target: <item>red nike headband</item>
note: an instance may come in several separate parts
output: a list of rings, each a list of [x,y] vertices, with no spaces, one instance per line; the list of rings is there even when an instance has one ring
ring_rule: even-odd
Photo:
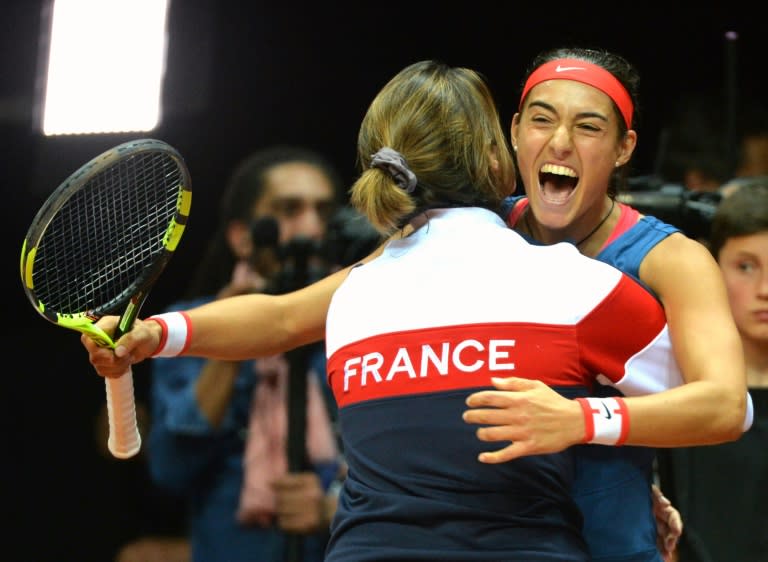
[[[522,108],[523,101],[530,90],[535,86],[544,81],[556,79],[561,79],[581,82],[599,89],[611,98],[618,108],[625,121],[627,128],[631,128],[633,112],[633,104],[630,96],[626,89],[614,75],[600,66],[578,59],[558,59],[543,64],[536,69],[529,77],[525,84],[520,101],[520,108]]]

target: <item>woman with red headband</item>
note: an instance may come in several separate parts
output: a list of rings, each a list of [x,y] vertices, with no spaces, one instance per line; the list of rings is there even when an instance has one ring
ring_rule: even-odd
[[[614,201],[612,177],[623,172],[635,146],[636,134],[631,128],[633,105],[628,94],[635,84],[617,86],[618,79],[609,75],[632,70],[621,58],[589,51],[562,52],[543,62],[556,61],[531,80],[512,131],[523,181],[531,199],[530,213],[513,206],[510,219],[521,232],[547,244],[570,239],[586,255],[595,256],[606,241],[612,244],[598,257],[626,270],[659,296],[666,311],[681,370],[689,384],[652,396],[626,398],[625,403],[632,422],[625,435],[625,444],[667,447],[728,441],[739,436],[730,411],[742,416],[745,388],[741,350],[717,267],[707,252],[679,233]],[[600,445],[580,447],[578,454],[589,457],[603,448],[613,454],[594,463],[583,462],[577,483],[590,492],[575,491],[577,497],[599,496],[596,510],[587,506],[585,534],[595,560],[648,561],[659,560],[651,508],[649,455],[622,454],[633,449]],[[214,315],[196,313],[194,347],[233,351],[255,356],[273,353],[324,338],[325,318],[331,296],[349,272],[344,270],[296,293],[281,296],[249,295],[247,325],[239,325],[245,303],[218,301]],[[465,421],[500,426],[478,430],[484,441],[515,441],[509,448],[480,456],[482,462],[502,462],[518,456],[559,451],[578,442],[566,434],[586,413],[542,384],[512,379],[497,385],[502,391],[471,396]],[[94,347],[88,339],[83,342],[101,375],[124,373],[126,362],[144,359],[156,350],[158,342],[157,324],[138,322],[133,331],[120,339],[119,357]],[[609,236],[620,224],[636,225],[614,240]],[[230,327],[202,332],[199,322],[225,324]],[[617,512],[638,511],[637,519],[615,518]],[[607,490],[600,489],[604,470],[611,475]],[[570,290],[567,273],[562,280],[562,291]],[[624,484],[633,487],[630,497],[625,497]],[[647,239],[657,231],[662,241]],[[238,316],[238,330],[229,324]],[[109,328],[110,318],[99,324]],[[637,247],[631,242],[637,232]],[[234,337],[241,329],[245,337]],[[634,261],[632,251],[641,254]]]
[[[683,406],[676,397],[664,402],[657,396],[646,399],[648,423],[632,432],[631,444],[670,447],[690,441],[705,445],[718,424],[710,417],[722,396],[716,386],[741,385],[745,379],[744,360],[719,271],[708,250],[673,227],[617,201],[615,197],[627,175],[628,165],[638,139],[634,126],[639,75],[624,58],[608,52],[582,49],[556,49],[537,56],[524,82],[518,113],[513,116],[511,138],[526,196],[508,198],[502,211],[509,226],[543,244],[571,240],[583,254],[611,264],[639,280],[664,305],[678,359],[688,384],[679,389],[698,399]],[[655,449],[640,447],[611,448],[586,445],[578,452],[579,468],[574,494],[585,517],[585,531],[594,561],[658,561],[655,545],[657,530],[648,493],[652,478]],[[480,439],[514,444],[483,456],[482,462],[504,462],[521,455],[544,451],[535,428],[515,427],[514,408],[489,415],[486,406],[503,406],[504,398],[489,391],[470,397],[466,422],[498,426],[478,429]],[[689,414],[695,409],[702,423],[697,431],[673,412],[684,407]],[[594,394],[607,396],[619,393],[613,388],[598,385]],[[558,441],[557,429],[548,428],[547,440]],[[521,390],[517,382],[499,389]],[[667,553],[675,546],[670,543],[661,549]],[[563,290],[567,290],[568,280],[563,278]]]

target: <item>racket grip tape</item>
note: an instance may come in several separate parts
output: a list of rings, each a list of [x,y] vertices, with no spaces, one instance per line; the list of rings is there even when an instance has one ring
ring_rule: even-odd
[[[129,367],[127,372],[118,378],[105,378],[109,427],[108,448],[114,457],[124,459],[132,457],[138,453],[141,447],[141,438],[137,423],[132,371]]]

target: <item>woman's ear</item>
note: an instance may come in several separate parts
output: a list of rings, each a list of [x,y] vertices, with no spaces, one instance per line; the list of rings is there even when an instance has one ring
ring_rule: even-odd
[[[627,163],[631,158],[637,143],[637,134],[635,130],[629,129],[622,139],[619,145],[619,153],[616,160],[616,166],[619,167]]]
[[[253,248],[249,225],[240,220],[232,220],[227,225],[225,234],[227,239],[228,244],[234,256],[238,259],[248,259],[251,255]]]
[[[512,145],[513,150],[516,152],[517,150],[517,135],[519,124],[520,117],[520,113],[515,113],[512,119],[510,127],[510,138]]]

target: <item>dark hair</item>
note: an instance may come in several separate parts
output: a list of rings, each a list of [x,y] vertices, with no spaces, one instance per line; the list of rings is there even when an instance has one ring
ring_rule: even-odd
[[[632,129],[637,129],[640,122],[639,89],[640,75],[636,68],[620,55],[603,50],[577,47],[562,47],[541,52],[532,61],[525,74],[520,87],[521,94],[527,80],[534,71],[543,64],[555,60],[564,58],[582,60],[599,66],[612,74],[624,87],[627,91],[634,107],[632,122]],[[608,189],[608,195],[614,196],[622,189],[626,187],[630,169],[628,162],[615,170]],[[623,117],[618,107],[613,102],[613,106],[619,126],[619,136],[623,136],[628,130]]]
[[[761,176],[742,181],[738,187],[721,201],[713,217],[709,242],[709,249],[716,260],[721,249],[730,238],[750,235],[768,231],[768,177]]]
[[[265,186],[265,176],[271,168],[285,163],[300,162],[311,164],[323,172],[332,183],[336,197],[340,197],[341,180],[336,170],[326,158],[311,149],[297,146],[280,145],[257,150],[246,157],[239,163],[231,174],[220,202],[216,231],[207,246],[203,257],[186,291],[187,298],[193,298],[215,294],[230,278],[235,262],[235,258],[228,245],[226,237],[227,225],[234,220],[240,220],[246,223],[251,222],[254,205],[263,194]]]

